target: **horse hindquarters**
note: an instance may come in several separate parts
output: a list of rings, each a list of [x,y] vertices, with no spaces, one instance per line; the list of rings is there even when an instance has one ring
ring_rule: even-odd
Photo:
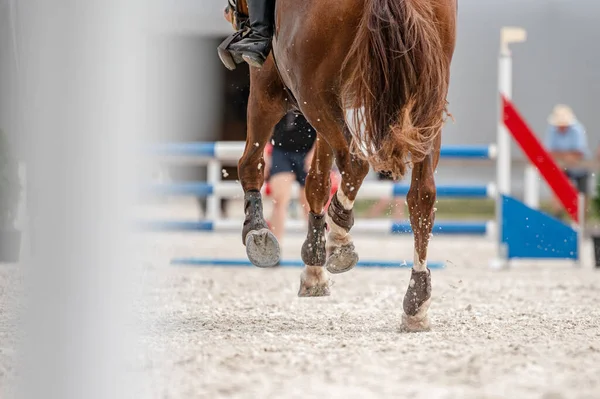
[[[353,43],[347,54],[343,64],[344,72],[348,78],[342,83],[341,91],[347,108],[365,110],[354,114],[353,126],[363,126],[363,129],[353,129],[353,152],[362,154],[376,170],[391,172],[393,178],[402,178],[409,160],[414,163],[422,161],[431,151],[444,120],[448,83],[449,59],[444,36],[439,26],[446,23],[446,15],[440,12],[441,7],[428,0],[365,0],[363,14]]]

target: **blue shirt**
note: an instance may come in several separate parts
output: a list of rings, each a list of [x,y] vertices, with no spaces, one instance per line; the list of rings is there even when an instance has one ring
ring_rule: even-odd
[[[546,133],[545,144],[546,148],[550,151],[564,152],[569,151],[579,151],[586,157],[590,156],[585,129],[581,123],[575,122],[574,124],[568,127],[564,132],[560,132],[557,127],[553,126],[549,127]]]

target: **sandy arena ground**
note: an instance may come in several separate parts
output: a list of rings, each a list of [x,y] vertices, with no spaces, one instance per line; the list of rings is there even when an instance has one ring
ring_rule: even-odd
[[[297,298],[300,268],[277,269],[193,267],[169,266],[169,260],[175,256],[210,256],[245,257],[239,235],[181,234],[154,234],[143,235],[144,298],[138,313],[146,328],[139,341],[146,350],[136,370],[147,380],[142,398],[490,398],[600,398],[600,272],[592,269],[590,244],[586,242],[584,267],[577,269],[565,262],[520,263],[511,270],[492,271],[487,263],[493,252],[491,241],[480,238],[434,237],[430,247],[430,259],[447,261],[447,269],[433,271],[432,332],[412,334],[399,332],[402,300],[409,278],[409,269],[358,269],[333,277],[332,296],[324,298]],[[3,265],[0,270],[0,391],[9,381],[15,352],[11,344],[15,330],[10,310],[19,267]],[[411,259],[413,251],[411,238],[356,236],[355,242],[362,259]],[[298,259],[301,236],[288,236],[283,244],[284,257]]]

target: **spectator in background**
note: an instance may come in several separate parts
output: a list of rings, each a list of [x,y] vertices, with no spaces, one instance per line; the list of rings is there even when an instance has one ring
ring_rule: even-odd
[[[560,166],[564,168],[565,173],[575,186],[578,192],[584,194],[585,198],[585,209],[587,210],[588,199],[587,192],[589,172],[581,163],[589,156],[589,149],[585,129],[583,125],[577,120],[571,108],[565,105],[560,104],[555,106],[552,113],[548,119],[549,126],[546,133],[545,144],[551,155]],[[554,198],[553,205],[553,212],[556,216],[562,213],[560,203]]]
[[[272,231],[281,244],[283,238],[286,216],[290,206],[293,182],[297,181],[300,186],[299,202],[303,210],[303,217],[308,217],[309,208],[304,191],[305,183],[312,159],[316,137],[316,131],[302,115],[289,111],[275,127],[270,146],[265,149],[265,171],[270,190],[270,194],[273,199],[273,212],[269,221]]]

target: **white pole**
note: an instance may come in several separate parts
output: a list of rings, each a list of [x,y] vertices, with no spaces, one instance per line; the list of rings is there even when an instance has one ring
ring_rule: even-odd
[[[538,173],[536,168],[532,164],[527,164],[525,168],[524,177],[524,196],[525,204],[530,207],[534,209],[539,209],[539,199],[540,181]]]
[[[576,260],[576,266],[580,267],[581,265],[583,242],[584,235],[585,217],[585,197],[583,193],[578,193],[578,209],[577,207],[578,215],[578,221],[579,219],[578,227],[577,242],[578,256]]]
[[[506,249],[502,242],[502,196],[510,194],[511,159],[510,150],[510,136],[503,122],[503,113],[501,101],[499,107],[497,134],[497,149],[498,151],[496,163],[497,172],[496,211],[496,222],[497,257],[493,265],[494,268],[502,269],[508,266]],[[498,84],[499,94],[503,95],[510,99],[511,95],[512,61],[507,47],[505,51],[501,50],[498,67]]]
[[[511,187],[511,147],[510,135],[503,122],[503,111],[500,104],[498,110],[497,141],[497,161],[496,170],[497,190],[496,194],[497,246],[497,257],[492,263],[492,267],[497,268],[502,268],[508,265],[507,258],[506,249],[502,242],[502,203],[501,199],[503,195],[510,195]],[[510,99],[512,98],[512,60],[510,51],[508,45],[511,43],[521,42],[525,40],[526,34],[522,28],[504,27],[501,31],[501,42],[498,69],[498,94]]]
[[[498,154],[497,163],[498,193],[509,195],[510,193],[511,160],[510,135],[503,122],[503,113],[501,108],[498,120],[497,143]],[[510,99],[512,96],[512,59],[507,49],[506,52],[501,52],[499,60],[499,80],[498,85],[500,94]]]
[[[207,197],[207,212],[206,219],[212,220],[216,220],[220,218],[220,197],[215,189],[216,186],[220,183],[221,179],[221,163],[217,160],[212,160],[208,163],[207,170],[207,182],[212,185],[214,191],[212,195]]]

